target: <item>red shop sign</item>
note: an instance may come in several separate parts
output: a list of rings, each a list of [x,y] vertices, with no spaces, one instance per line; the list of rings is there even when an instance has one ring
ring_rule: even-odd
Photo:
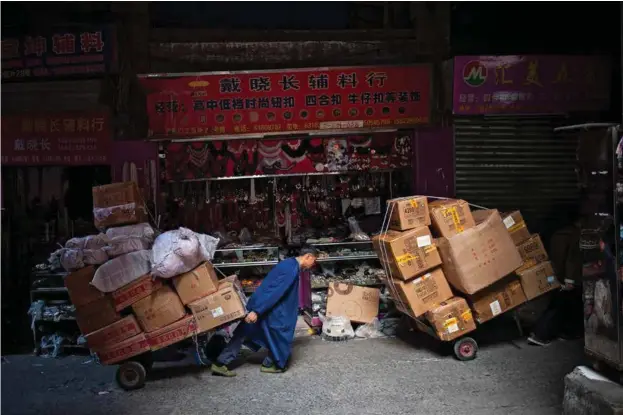
[[[1,120],[2,126],[1,148],[2,165],[79,165],[110,164],[111,136],[111,129],[109,116],[104,113],[69,112],[56,114],[3,116]]]
[[[194,76],[171,77],[156,75],[146,75],[140,80],[146,90],[150,137],[178,137],[291,132],[368,128],[401,127],[428,123],[430,115],[431,83],[431,71],[428,65],[351,67],[217,73],[210,73]]]

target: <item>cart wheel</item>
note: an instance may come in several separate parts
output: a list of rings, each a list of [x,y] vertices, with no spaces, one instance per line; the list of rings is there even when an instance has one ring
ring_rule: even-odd
[[[469,361],[475,359],[478,351],[478,346],[475,340],[469,337],[466,337],[461,339],[454,343],[454,353],[458,360],[465,361]]]
[[[146,369],[142,364],[136,361],[128,361],[119,366],[116,373],[116,381],[121,388],[127,391],[139,389],[145,385],[146,375]]]

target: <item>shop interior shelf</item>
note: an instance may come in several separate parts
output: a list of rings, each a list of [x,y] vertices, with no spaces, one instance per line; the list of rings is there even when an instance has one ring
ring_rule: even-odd
[[[355,261],[369,259],[376,259],[379,257],[375,254],[372,254],[368,255],[354,255],[350,256],[330,257],[320,258],[316,261],[319,263],[327,262],[346,261]]]
[[[317,246],[334,246],[362,244],[372,244],[372,240],[368,240],[366,241],[353,241],[337,242],[317,243],[310,243],[310,245]]]
[[[266,266],[275,265],[279,262],[275,260],[275,261],[248,262],[243,262],[221,263],[213,263],[213,266],[217,268],[222,268],[243,267]]]
[[[35,288],[31,290],[31,292],[36,293],[47,293],[64,292],[68,292],[67,288],[65,287],[41,287],[39,288]]]

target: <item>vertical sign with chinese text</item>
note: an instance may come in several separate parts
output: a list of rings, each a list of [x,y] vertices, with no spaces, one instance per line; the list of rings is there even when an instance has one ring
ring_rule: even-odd
[[[110,164],[111,138],[110,118],[104,113],[69,113],[34,115],[2,116],[1,121],[2,134],[1,139],[1,155],[2,165],[22,165],[27,166],[50,165],[75,165]]]
[[[49,34],[36,34],[24,36],[9,36],[4,33],[1,41],[2,51],[2,81],[24,80],[34,78],[44,78],[65,77],[79,75],[99,75],[110,71],[116,61],[115,33],[112,27],[107,26],[102,28],[78,29],[74,28],[55,31]]]
[[[146,91],[149,120],[149,135],[153,137],[184,137],[233,134],[299,132],[303,131],[412,126],[428,123],[430,115],[431,83],[431,71],[428,65],[406,66],[354,67],[215,73],[194,76],[168,77],[155,75],[142,77],[141,82]]]
[[[453,114],[461,115],[512,113],[535,114],[576,112],[605,110],[609,108],[610,96],[611,67],[608,58],[596,56],[583,56],[515,55],[513,56],[462,56],[454,58]]]

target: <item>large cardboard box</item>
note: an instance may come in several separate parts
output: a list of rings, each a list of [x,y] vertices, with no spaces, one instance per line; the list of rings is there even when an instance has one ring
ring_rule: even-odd
[[[64,282],[66,288],[67,288],[72,304],[77,307],[83,306],[100,299],[105,295],[90,284],[95,274],[95,270],[94,266],[88,266],[71,273],[65,277]]]
[[[390,278],[407,280],[412,278],[441,264],[441,258],[437,249],[433,242],[429,229],[426,227],[422,227],[402,232],[390,230],[385,233],[372,237],[373,245],[382,263],[389,268],[391,273]]]
[[[443,269],[449,283],[456,289],[466,294],[474,294],[513,272],[522,265],[522,260],[510,236],[505,227],[497,210],[490,210],[483,221],[476,226],[450,238],[439,238],[437,242],[443,261]]]
[[[535,234],[530,237],[522,243],[518,245],[518,250],[524,262],[531,260],[534,260],[537,264],[543,262],[550,260],[547,253],[539,235]]]
[[[471,213],[469,205],[466,201],[462,200],[447,199],[434,201],[429,204],[429,209],[433,227],[436,232],[441,236],[448,238],[474,227],[476,223]]]
[[[391,212],[390,220],[389,224],[391,229],[402,231],[431,225],[427,199],[425,196],[414,196],[412,197],[394,199],[387,201],[387,206],[388,212]]]
[[[144,333],[140,333],[121,342],[107,346],[97,351],[97,354],[101,364],[108,365],[114,364],[128,359],[146,352],[150,350],[149,342]]]
[[[347,318],[353,322],[364,323],[370,323],[378,316],[380,296],[380,290],[376,288],[363,287],[350,284],[338,283],[330,283],[328,289],[326,315],[329,317],[341,316]]]
[[[178,321],[153,332],[146,334],[151,350],[154,351],[168,346],[190,337],[196,333],[196,324],[194,316],[190,315]]]
[[[96,350],[117,343],[134,336],[142,332],[135,317],[133,315],[129,315],[114,323],[89,334],[85,336],[89,348]]]
[[[513,276],[498,282],[471,296],[470,300],[474,317],[478,323],[483,323],[492,319],[497,316],[526,302],[527,300],[522,288],[521,284],[517,278]]]
[[[196,320],[197,328],[197,332],[200,333],[211,330],[224,324],[240,319],[246,315],[246,308],[233,282],[223,281],[219,285],[219,290],[215,293],[201,299],[193,302],[188,305]]]
[[[139,300],[148,296],[162,287],[162,279],[153,278],[151,275],[146,275],[136,280],[131,283],[124,286],[113,292],[112,295],[116,310],[120,311],[125,308],[130,306]]]
[[[510,234],[513,241],[515,245],[519,245],[530,237],[530,233],[520,211],[515,211],[510,213],[502,215],[503,221],[504,224]]]
[[[218,290],[219,282],[214,267],[209,262],[205,262],[189,272],[180,275],[174,278],[173,283],[178,294],[183,304],[187,304],[211,294]]]
[[[465,299],[458,297],[453,297],[434,308],[426,313],[426,318],[433,327],[437,335],[441,340],[448,341],[453,340],[463,335],[476,329],[472,313]]]
[[[106,296],[82,306],[76,308],[76,318],[78,326],[82,334],[86,335],[118,321],[121,317],[114,307],[110,296],[106,295]]]
[[[529,300],[533,299],[552,290],[560,288],[560,284],[554,273],[551,263],[547,261],[517,273],[520,279],[522,287],[527,298]]]
[[[417,318],[444,301],[450,299],[453,295],[450,287],[445,277],[441,268],[437,268],[408,282],[397,280],[386,281],[386,285],[390,288],[390,291],[395,292],[396,299],[401,301],[407,310],[407,314]],[[397,306],[400,310],[403,306],[396,301]]]
[[[152,332],[168,325],[181,319],[186,315],[186,311],[177,294],[169,286],[165,285],[163,287],[146,297],[134,303],[132,308],[141,326],[145,332]]]
[[[121,183],[115,183],[108,185],[93,187],[92,191],[93,195],[93,202],[94,224],[99,229],[115,226],[134,224],[147,221],[147,217],[143,200],[137,185],[135,182],[125,182]]]

